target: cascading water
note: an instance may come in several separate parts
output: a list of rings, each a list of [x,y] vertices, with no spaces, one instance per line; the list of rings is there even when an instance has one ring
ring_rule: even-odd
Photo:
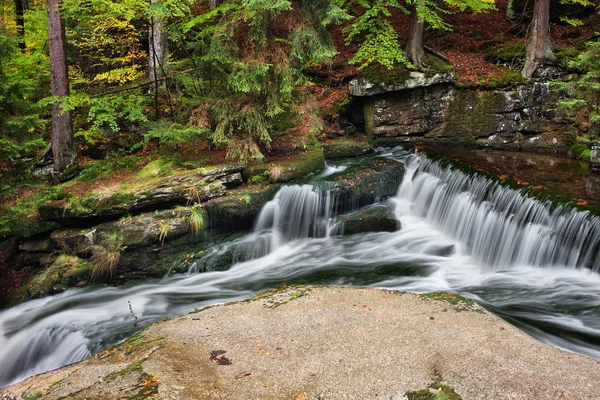
[[[311,238],[327,238],[335,225],[331,222],[332,200],[329,190],[318,190],[310,185],[301,185],[299,186],[285,186],[276,194],[275,198],[265,205],[258,216],[252,234],[248,236],[247,245],[244,253],[244,259],[251,259],[263,257],[282,245],[295,240]]]
[[[399,231],[342,236],[333,213],[337,199],[329,190],[308,185],[284,187],[262,210],[252,233],[227,244],[218,246],[190,266],[190,273],[124,287],[91,288],[72,290],[55,296],[29,301],[0,313],[0,387],[33,374],[74,362],[116,343],[136,331],[129,309],[129,301],[140,327],[154,321],[182,314],[205,305],[238,300],[281,284],[307,283],[373,286],[413,291],[455,291],[474,298],[546,342],[600,359],[600,278],[597,255],[599,235],[598,219],[590,215],[530,199],[518,192],[476,175],[471,176],[420,156],[413,156],[407,162],[406,174],[395,197],[387,200],[403,226]],[[207,260],[221,260],[220,268],[206,268]]]
[[[576,212],[561,206],[553,207],[550,202],[540,202],[478,175],[469,175],[416,155],[409,163],[406,174],[398,193],[397,200],[400,214],[417,215],[459,242],[459,251],[472,257],[481,265],[497,269],[505,269],[517,265],[526,265],[540,267],[586,267],[597,272],[600,267],[600,220],[584,212]]]

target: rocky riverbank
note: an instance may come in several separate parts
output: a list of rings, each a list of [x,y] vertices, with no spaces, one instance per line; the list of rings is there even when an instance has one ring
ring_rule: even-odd
[[[170,272],[187,272],[186,255],[201,253],[212,243],[227,240],[228,236],[250,230],[260,210],[275,194],[282,183],[298,179],[325,166],[325,158],[330,159],[364,155],[372,150],[364,141],[343,139],[275,162],[245,168],[233,165],[208,167],[191,170],[163,170],[158,164],[144,173],[109,188],[103,187],[77,194],[70,193],[68,188],[60,189],[58,194],[37,205],[38,218],[14,226],[15,233],[26,230],[28,234],[17,234],[0,242],[0,254],[5,268],[22,275],[22,281],[5,302],[16,302],[62,292],[71,287],[81,287],[93,283],[119,283],[150,278],[159,278]],[[336,193],[333,209],[336,214],[346,213],[395,194],[403,173],[402,163],[393,160],[373,158],[345,174],[340,174],[330,186]]]
[[[259,295],[249,300],[208,308],[172,320],[154,324],[122,344],[82,362],[30,378],[0,391],[4,398],[84,399],[149,398],[172,399],[377,399],[381,398],[404,399],[589,399],[598,397],[595,383],[600,377],[600,364],[595,360],[550,347],[536,340],[469,300],[456,295],[439,293],[421,295],[384,290],[329,287],[292,287]]]

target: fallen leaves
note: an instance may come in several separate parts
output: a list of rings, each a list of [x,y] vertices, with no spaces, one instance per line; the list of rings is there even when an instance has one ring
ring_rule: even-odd
[[[232,362],[226,357],[222,354],[224,354],[227,352],[224,350],[215,350],[211,352],[210,360],[217,364],[218,365],[232,365]]]
[[[251,375],[251,372],[247,371],[245,372],[243,372],[236,375],[235,378],[236,380],[247,376]]]

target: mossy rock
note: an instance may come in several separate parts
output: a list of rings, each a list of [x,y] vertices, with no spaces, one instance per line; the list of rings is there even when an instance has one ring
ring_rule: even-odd
[[[400,225],[399,221],[395,217],[387,206],[376,206],[348,215],[343,219],[344,225],[344,235],[350,235],[359,233],[376,232],[393,232],[397,230]]]
[[[322,146],[325,159],[329,160],[341,158],[354,157],[367,154],[372,152],[372,148],[367,142],[348,139],[341,139],[325,144]]]
[[[92,264],[89,261],[73,256],[63,254],[49,261],[50,266],[42,270],[33,276],[24,287],[23,298],[37,298],[52,294],[59,293],[70,287],[79,286],[88,282],[92,268]]]
[[[277,184],[259,186],[255,185],[231,191],[225,196],[208,201],[205,205],[208,215],[208,227],[222,233],[227,233],[251,229],[256,218],[265,204],[273,198],[281,186]],[[255,177],[262,177],[260,174]]]
[[[339,215],[354,211],[361,207],[365,207],[388,197],[395,195],[404,175],[404,168],[403,164],[397,161],[388,159],[375,159],[355,170],[351,170],[335,179],[333,187],[335,191],[333,210],[334,214]]]
[[[201,168],[194,171],[185,171],[170,177],[155,176],[131,185],[122,184],[116,187],[93,191],[81,197],[62,198],[45,202],[37,207],[42,219],[52,221],[63,221],[67,220],[120,215],[153,207],[159,208],[164,205],[183,204],[190,201],[202,202],[225,195],[227,190],[240,186],[243,182],[240,166],[227,166],[223,167]]]
[[[244,170],[244,175],[249,182],[258,178],[255,177],[263,177],[274,183],[287,182],[291,180],[301,178],[309,173],[324,167],[325,161],[323,151],[319,148],[314,148],[305,152],[294,155],[284,160],[251,166]]]

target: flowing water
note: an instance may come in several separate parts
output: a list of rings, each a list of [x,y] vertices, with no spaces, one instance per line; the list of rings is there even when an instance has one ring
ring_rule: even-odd
[[[72,290],[59,295],[27,302],[0,313],[0,387],[30,375],[80,360],[122,340],[136,331],[134,313],[139,327],[154,321],[183,314],[201,306],[246,298],[259,291],[285,284],[308,283],[370,286],[419,292],[453,291],[474,299],[547,343],[600,359],[600,221],[591,215],[525,197],[520,193],[476,175],[468,175],[418,155],[410,155],[397,149],[378,156],[403,159],[407,170],[395,197],[379,200],[393,211],[402,226],[398,231],[342,236],[343,226],[336,214],[336,198],[323,182],[350,166],[340,162],[307,179],[304,184],[283,187],[272,201],[264,206],[251,233],[237,240],[216,246],[206,255],[191,265],[189,273],[123,287],[91,288]]]

